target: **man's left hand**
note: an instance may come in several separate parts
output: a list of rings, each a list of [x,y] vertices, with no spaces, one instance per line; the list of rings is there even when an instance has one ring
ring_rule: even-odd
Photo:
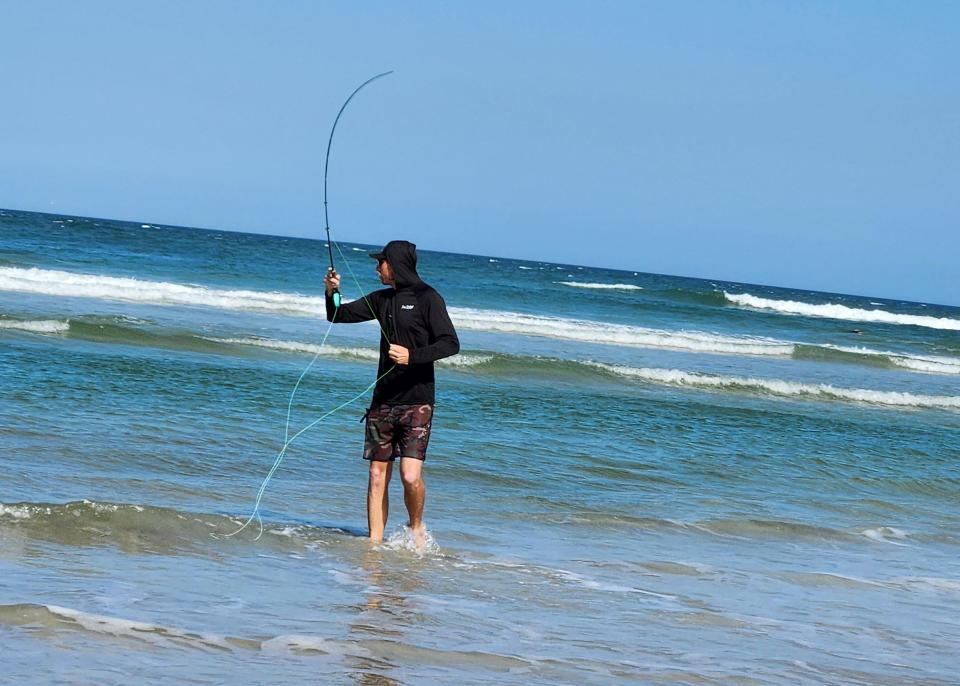
[[[399,345],[391,344],[388,353],[391,360],[398,365],[409,365],[409,349]]]

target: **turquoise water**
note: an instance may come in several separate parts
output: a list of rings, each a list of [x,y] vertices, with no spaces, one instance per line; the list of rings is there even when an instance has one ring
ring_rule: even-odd
[[[387,544],[373,548],[364,540],[366,467],[360,459],[362,400],[322,422],[292,443],[262,502],[263,536],[253,527],[226,539],[249,515],[257,490],[282,445],[289,395],[303,368],[320,352],[291,405],[291,434],[364,389],[375,377],[376,325],[335,326],[322,349],[325,242],[35,214],[0,210],[0,628],[0,674],[11,683],[125,683],[135,680],[199,683],[528,684],[696,683],[799,684],[957,684],[956,644],[960,638],[960,308],[501,258],[421,252],[421,274],[444,294],[462,341],[462,354],[439,366],[437,418],[426,469],[431,547],[417,554],[404,530],[400,482],[395,479]],[[378,286],[364,247],[342,242],[345,295]]]

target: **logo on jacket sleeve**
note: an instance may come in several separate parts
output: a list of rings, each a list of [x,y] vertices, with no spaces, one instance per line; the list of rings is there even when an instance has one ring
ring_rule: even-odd
[[[412,304],[408,304],[410,305],[402,305],[401,308],[403,310],[410,310],[414,309],[415,306]]]

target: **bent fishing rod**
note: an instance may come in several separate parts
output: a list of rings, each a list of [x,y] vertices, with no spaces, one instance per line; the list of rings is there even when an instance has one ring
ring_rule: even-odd
[[[393,69],[376,75],[368,79],[355,89],[342,105],[335,119],[329,136],[326,154],[324,172],[324,201],[323,199],[329,264],[328,273],[335,272],[328,212],[328,199],[327,184],[330,155],[333,137],[340,117],[354,96],[367,85],[378,79],[393,73]],[[339,308],[341,301],[341,295],[338,287],[332,294],[335,307]]]

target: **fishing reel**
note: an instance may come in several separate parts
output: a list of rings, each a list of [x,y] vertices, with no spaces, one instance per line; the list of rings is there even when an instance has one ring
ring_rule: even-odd
[[[335,288],[331,296],[335,307],[338,308],[340,307],[342,298],[339,288]],[[328,276],[329,275],[337,272],[331,263],[331,265],[327,271]]]

